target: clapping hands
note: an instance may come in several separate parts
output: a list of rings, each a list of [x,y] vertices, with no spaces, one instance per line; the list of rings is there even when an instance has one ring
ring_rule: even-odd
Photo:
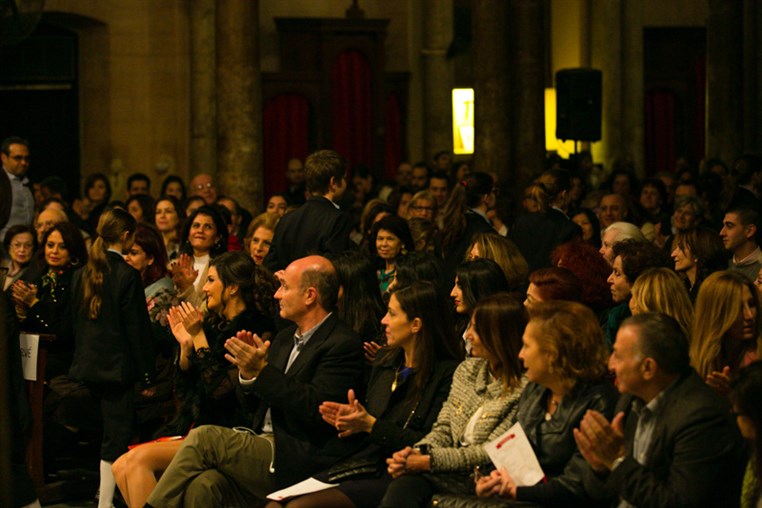
[[[363,432],[370,433],[376,421],[356,399],[354,391],[351,388],[348,392],[348,404],[327,401],[322,403],[319,408],[320,413],[324,421],[336,428],[339,432],[339,437],[348,437],[354,434]]]

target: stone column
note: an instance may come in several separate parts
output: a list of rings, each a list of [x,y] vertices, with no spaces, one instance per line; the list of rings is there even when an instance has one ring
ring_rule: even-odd
[[[643,21],[644,9],[643,0],[624,0],[623,5],[622,42],[622,100],[621,135],[622,155],[627,155],[631,157],[639,177],[643,178],[646,173],[645,169],[645,157],[644,112],[645,108],[644,91],[644,54]]]
[[[475,110],[474,120],[475,141],[474,168],[479,171],[496,172],[504,183],[513,178],[508,174],[511,158],[511,133],[510,110],[512,106],[510,86],[511,67],[508,63],[509,59],[508,36],[506,30],[508,23],[508,3],[504,0],[473,0],[472,34],[473,75]]]
[[[260,210],[263,199],[262,121],[262,102],[259,60],[259,11],[258,0],[216,0],[216,86],[218,167],[217,176],[223,191],[238,200],[241,205],[251,210]]]
[[[452,151],[452,97],[451,93],[453,80],[452,64],[447,58],[447,51],[453,37],[453,0],[424,0],[423,17],[423,46],[422,50],[424,83],[423,90],[424,118],[424,157],[428,162],[438,150]]]
[[[545,2],[541,0],[510,0],[511,29],[511,55],[513,82],[511,88],[512,92],[512,118],[513,126],[511,140],[513,183],[515,191],[519,192],[536,176],[542,171],[545,149],[544,118],[544,93],[545,21]]]
[[[707,67],[706,71],[707,105],[706,132],[706,157],[717,156],[729,162],[742,153],[743,149],[744,116],[743,107],[743,5],[741,1],[709,0],[709,16],[707,20]]]
[[[610,170],[612,163],[622,153],[622,97],[621,90],[622,74],[621,11],[622,7],[620,2],[608,0],[591,0],[591,67],[602,70],[602,107],[601,142],[593,144],[593,150],[596,161],[602,162],[606,170]]]
[[[743,42],[744,54],[743,67],[745,71],[744,84],[744,152],[759,153],[762,149],[762,91],[762,53],[762,9],[757,0],[744,0],[744,38]]]
[[[190,0],[191,60],[191,117],[190,176],[200,173],[215,174],[217,166],[216,147],[215,63],[215,0]]]

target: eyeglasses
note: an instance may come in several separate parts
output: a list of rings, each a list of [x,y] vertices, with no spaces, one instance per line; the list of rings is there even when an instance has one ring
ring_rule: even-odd
[[[194,187],[197,190],[210,189],[215,187],[214,183],[210,182],[209,183],[203,184],[199,184]]]
[[[11,248],[16,249],[30,249],[34,248],[32,243],[12,242],[10,245]]]

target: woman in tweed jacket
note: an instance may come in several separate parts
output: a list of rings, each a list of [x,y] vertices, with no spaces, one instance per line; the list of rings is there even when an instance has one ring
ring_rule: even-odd
[[[397,452],[387,461],[389,473],[396,479],[389,486],[380,507],[424,507],[434,493],[466,493],[474,491],[471,476],[474,467],[489,463],[489,457],[481,444],[495,438],[510,428],[515,423],[518,400],[527,381],[522,375],[518,352],[521,347],[521,339],[527,320],[526,311],[519,300],[503,292],[481,300],[474,310],[466,337],[472,343],[472,358],[462,363],[455,372],[451,391],[430,433],[416,444],[415,448],[407,447]]]

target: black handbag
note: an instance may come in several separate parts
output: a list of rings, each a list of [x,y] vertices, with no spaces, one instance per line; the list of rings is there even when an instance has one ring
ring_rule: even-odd
[[[340,462],[332,467],[327,472],[329,483],[339,482],[362,476],[365,477],[379,477],[386,469],[386,463],[384,458],[381,458],[374,454],[374,455],[358,457],[352,457]]]

